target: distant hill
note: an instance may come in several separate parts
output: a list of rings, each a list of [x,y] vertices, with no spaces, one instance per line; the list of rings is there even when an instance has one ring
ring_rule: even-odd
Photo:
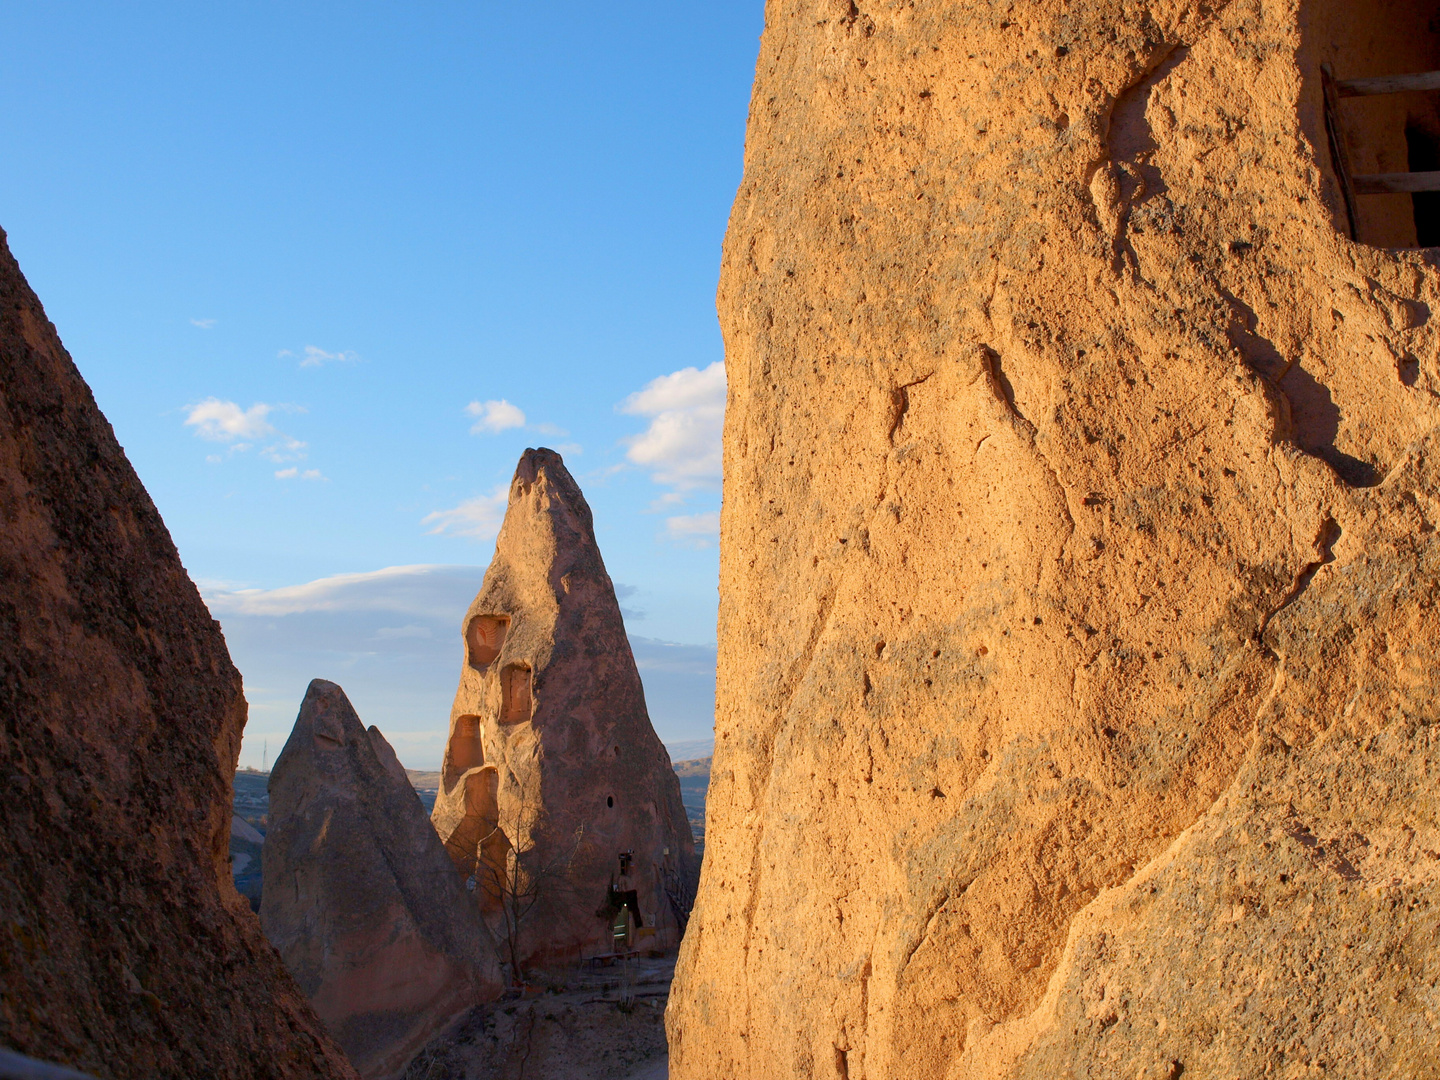
[[[666,742],[665,745],[673,763],[693,761],[704,758],[709,758],[714,752],[714,738],[707,739]]]
[[[674,763],[673,767],[680,782],[682,799],[697,847],[697,853],[703,853],[705,829],[705,811],[712,757],[704,757]]]

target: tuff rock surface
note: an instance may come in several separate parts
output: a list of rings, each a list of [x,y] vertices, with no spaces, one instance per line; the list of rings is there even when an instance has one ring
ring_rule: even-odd
[[[233,776],[247,711],[239,675],[157,512],[0,235],[0,724],[0,1046],[112,1078],[354,1077],[354,1073],[301,996],[232,883],[227,861]]]
[[[464,621],[465,659],[454,705],[433,821],[461,874],[475,877],[491,922],[506,934],[506,903],[525,908],[525,918],[511,921],[520,957],[568,959],[609,950],[608,889],[618,882],[618,854],[634,852],[630,877],[648,933],[642,941],[658,948],[677,944],[693,891],[694,844],[669,756],[653,730],[615,593],[595,539],[591,510],[558,453],[543,448],[526,450],[517,466],[493,560]]]
[[[393,750],[376,727],[365,728],[339,685],[318,679],[310,684],[294,727],[269,777],[269,827],[262,851],[265,883],[260,910],[262,926],[320,1017],[364,1078],[397,1076],[433,1033],[473,1006],[499,996],[501,985],[493,947],[483,929],[474,900],[466,892]]]
[[[1440,68],[1433,4],[1328,0],[917,0],[907,3],[770,1],[752,101],[743,178],[727,234],[719,298],[730,393],[726,420],[717,727],[703,877],[668,1012],[673,1077],[1056,1077],[1406,1076],[1435,1074],[1440,1007],[1440,830],[1436,756],[1440,370],[1435,252],[1412,250],[1421,206],[1404,196],[1361,196],[1358,243],[1349,237],[1321,113],[1320,64],[1342,79]],[[1342,134],[1357,172],[1403,171],[1437,129],[1432,95],[1341,101]]]

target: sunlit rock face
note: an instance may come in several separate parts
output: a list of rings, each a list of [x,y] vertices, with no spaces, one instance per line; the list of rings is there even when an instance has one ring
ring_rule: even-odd
[[[1420,212],[1405,196],[1361,196],[1354,242],[1335,181],[1321,105],[1321,63],[1342,79],[1440,68],[1433,5],[1393,2],[927,0],[906,4],[769,2],[739,190],[727,236],[719,297],[728,371],[716,740],[701,887],[668,1009],[672,1076],[906,1078],[1101,1076],[1412,1075],[1433,1067],[1438,1001],[1436,687],[1440,391],[1434,253],[1381,247],[1414,243]],[[1341,137],[1358,172],[1401,171],[1439,127],[1432,98],[1340,99]]]
[[[354,1077],[352,1070],[310,1010],[233,886],[227,859],[234,771],[247,712],[240,681],[221,635],[182,566],[166,527],[0,235],[0,731],[0,1046],[110,1078]]]
[[[429,1036],[472,1006],[499,996],[501,988],[496,957],[472,899],[459,879],[395,753],[376,727],[365,729],[339,685],[316,679],[309,687],[295,725],[270,777],[269,829],[263,849],[265,887],[261,903],[262,926],[318,1014],[365,1078],[398,1076]]]
[[[636,892],[643,929],[634,944],[662,949],[676,944],[693,895],[694,845],[669,757],[652,728],[615,593],[595,540],[591,511],[559,454],[543,448],[526,450],[517,467],[493,560],[464,622],[465,660],[452,714],[434,823],[461,874],[476,881],[480,901],[500,936],[515,928],[517,958],[573,959],[611,950],[610,886],[626,883]],[[619,881],[621,853],[632,853],[627,883]]]

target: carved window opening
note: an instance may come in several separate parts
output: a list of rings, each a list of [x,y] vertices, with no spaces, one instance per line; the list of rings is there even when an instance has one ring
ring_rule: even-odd
[[[466,630],[467,658],[469,666],[479,671],[485,671],[498,657],[505,641],[511,617],[504,615],[479,615],[471,620]]]
[[[1312,0],[1306,7],[1303,24],[1312,47],[1308,64],[1319,80],[1324,118],[1323,138],[1341,197],[1343,221],[1352,239],[1377,247],[1404,248],[1440,245],[1440,99],[1440,8],[1417,0]]]
[[[1405,131],[1410,172],[1414,174],[1423,173],[1440,173],[1440,129],[1412,124]],[[1417,244],[1421,247],[1440,247],[1440,189],[1411,194]]]
[[[500,722],[507,724],[512,724],[527,721],[531,718],[532,696],[532,672],[527,664],[509,664],[501,671],[502,704]]]
[[[448,793],[464,773],[485,763],[482,728],[479,716],[465,715],[458,718],[455,722],[447,749],[445,760],[444,786]]]

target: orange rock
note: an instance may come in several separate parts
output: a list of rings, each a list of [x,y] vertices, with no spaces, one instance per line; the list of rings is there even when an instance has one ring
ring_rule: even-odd
[[[704,874],[668,1010],[672,1076],[906,1078],[1421,1073],[1437,1033],[1434,861],[1436,681],[1439,483],[1432,461],[1440,398],[1435,253],[1381,248],[1413,242],[1429,211],[1401,196],[1362,196],[1358,243],[1350,239],[1322,123],[1320,63],[1344,78],[1440,68],[1432,7],[1402,3],[929,1],[887,6],[770,3],[719,294],[728,370],[717,719]],[[1440,134],[1434,101],[1423,96],[1376,104],[1342,99],[1343,137],[1360,171],[1404,170],[1407,151]]]
[[[466,656],[452,714],[440,788],[432,819],[462,876],[475,877],[489,920],[517,964],[533,958],[573,959],[611,950],[611,928],[605,912],[611,886],[618,883],[620,854],[632,853],[631,877],[650,946],[662,948],[677,944],[693,891],[694,845],[671,763],[649,720],[642,688],[613,588],[595,540],[590,509],[557,452],[531,449],[519,461],[493,560],[463,626]]]
[[[0,745],[0,1045],[111,1078],[341,1078],[355,1075],[261,934],[258,922],[234,889],[227,860],[232,814],[232,781],[247,713],[239,675],[157,512],[0,235]]]
[[[339,685],[316,679],[310,685],[291,734],[270,775],[269,828],[262,851],[266,884],[261,903],[262,926],[318,1014],[366,1080],[398,1076],[431,1035],[474,1005],[500,996],[498,964],[471,897],[466,893],[392,748],[375,727],[365,729]]]

